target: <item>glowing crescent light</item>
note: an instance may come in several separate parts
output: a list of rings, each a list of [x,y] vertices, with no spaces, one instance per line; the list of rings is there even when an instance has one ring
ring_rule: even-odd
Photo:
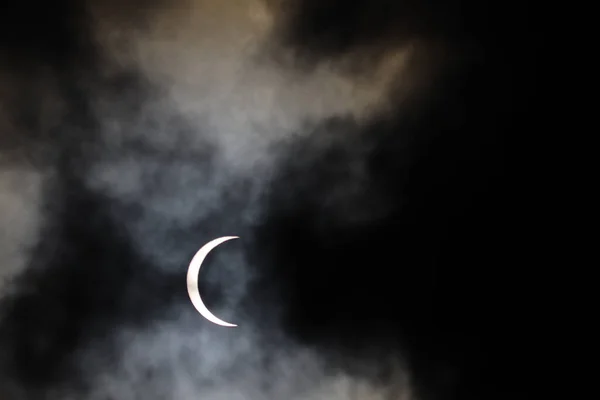
[[[190,299],[194,306],[201,315],[211,322],[218,325],[226,327],[236,327],[237,325],[226,322],[218,318],[210,312],[203,302],[200,295],[198,285],[198,276],[202,263],[209,252],[219,245],[226,241],[239,238],[236,236],[228,236],[215,239],[209,242],[199,249],[191,261],[189,267],[187,274],[187,288]]]

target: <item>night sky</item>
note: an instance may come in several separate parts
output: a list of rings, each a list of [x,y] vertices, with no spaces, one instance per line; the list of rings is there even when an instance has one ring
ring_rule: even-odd
[[[422,0],[195,0],[59,1],[38,3],[15,2],[0,12],[0,393],[2,400],[107,399],[413,399],[417,400],[524,399],[534,356],[533,268],[519,257],[528,248],[522,195],[509,171],[516,161],[509,150],[520,142],[511,136],[527,127],[532,98],[531,67],[533,56],[526,3]],[[207,241],[231,234],[242,238],[219,246],[207,258],[200,276],[200,292],[214,314],[240,326],[233,330],[212,325],[194,310],[186,293],[185,274],[193,254]]]

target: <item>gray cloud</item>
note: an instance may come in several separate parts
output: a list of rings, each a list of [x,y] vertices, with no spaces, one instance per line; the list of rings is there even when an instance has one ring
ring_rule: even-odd
[[[390,88],[396,86],[411,52],[409,47],[390,48],[367,74],[347,68],[361,53],[321,61],[312,69],[297,68],[293,52],[286,50],[272,34],[276,13],[257,0],[207,1],[182,1],[173,6],[157,5],[155,10],[140,11],[137,23],[128,24],[111,3],[91,6],[94,33],[104,61],[98,77],[82,81],[97,125],[97,136],[72,146],[78,153],[69,155],[84,161],[80,172],[86,191],[107,201],[110,217],[124,231],[142,265],[166,275],[182,274],[193,252],[216,233],[248,235],[267,211],[264,199],[276,169],[286,157],[301,157],[293,163],[310,165],[315,154],[334,148],[342,148],[347,165],[331,166],[332,183],[317,196],[330,216],[350,219],[365,207],[357,207],[358,198],[370,202],[373,196],[365,195],[369,180],[363,163],[368,151],[355,136],[369,118],[386,110]],[[240,324],[240,329],[223,330],[207,325],[188,303],[174,305],[168,321],[156,319],[142,326],[112,326],[108,338],[92,340],[76,352],[75,362],[87,389],[82,395],[68,379],[46,394],[48,399],[135,399],[139,398],[206,399],[407,399],[411,397],[406,372],[396,364],[392,380],[379,383],[351,376],[341,370],[331,372],[321,354],[282,338],[276,321],[260,326],[253,315],[237,315],[252,273],[243,246],[217,256],[203,280],[224,290],[225,300],[214,308],[216,315]],[[14,275],[24,264],[22,246],[37,238],[36,207],[41,178],[35,172],[0,172],[2,226],[18,225],[17,231],[2,232],[9,240],[0,249],[0,255],[9,260],[0,277]],[[133,71],[140,82],[109,89],[106,83]],[[320,124],[333,117],[348,120],[348,129],[319,129]],[[311,152],[294,154],[292,143],[310,137]],[[375,370],[392,361],[363,361]],[[265,304],[263,312],[277,314],[279,305]],[[376,200],[369,208],[382,210]],[[374,218],[369,211],[359,218]],[[291,190],[302,182],[290,182]]]
[[[266,56],[273,49],[284,51],[270,33],[276,16],[262,1],[252,0],[223,1],[194,0],[148,13],[143,24],[125,24],[117,18],[101,19],[108,14],[106,9],[96,8],[97,38],[112,66],[106,69],[109,75],[120,69],[139,69],[152,86],[162,88],[158,98],[141,98],[126,92],[115,98],[94,94],[94,110],[101,125],[101,149],[91,157],[98,157],[89,174],[90,185],[116,199],[128,203],[136,202],[144,210],[139,232],[153,226],[151,235],[134,234],[135,240],[150,242],[140,245],[141,250],[153,252],[162,229],[167,237],[172,226],[183,227],[196,223],[222,207],[222,198],[232,186],[243,181],[250,185],[242,209],[242,221],[250,222],[260,214],[260,195],[272,174],[273,164],[279,162],[286,143],[309,133],[317,133],[311,141],[316,153],[322,146],[331,147],[329,135],[352,135],[342,130],[331,132],[310,128],[328,118],[341,117],[352,118],[354,126],[385,107],[389,88],[401,72],[410,52],[406,47],[390,49],[373,71],[360,74],[352,73],[342,67],[355,55],[348,55],[345,59],[325,60],[310,71],[295,68],[293,61],[282,63]],[[333,188],[326,201],[355,196],[365,178],[361,163],[366,153],[351,149],[349,179]],[[152,149],[152,155],[144,155],[134,148],[139,143]],[[353,147],[355,140],[337,140],[337,145]],[[173,122],[175,112],[182,123]]]
[[[379,365],[367,366],[376,374],[378,369],[391,368],[395,377],[395,383],[383,385],[375,381],[350,375],[340,370],[331,370],[316,350],[300,347],[273,332],[268,342],[264,340],[261,327],[247,324],[235,330],[221,330],[215,326],[202,329],[191,328],[198,325],[196,312],[180,312],[178,318],[173,322],[158,324],[144,331],[121,331],[116,338],[118,345],[115,351],[119,356],[115,359],[106,356],[101,345],[96,348],[87,349],[85,355],[81,357],[81,367],[91,378],[91,392],[86,393],[86,398],[95,399],[114,397],[125,400],[141,398],[160,398],[165,397],[186,400],[200,397],[213,400],[222,399],[303,399],[378,400],[388,399],[407,400],[411,398],[407,376],[398,362],[393,360],[379,360]],[[68,389],[60,393],[60,398],[78,398],[78,393]]]
[[[41,220],[41,205],[40,201],[44,176],[35,169],[2,165],[0,170],[0,300],[12,287],[11,283],[26,267],[29,259],[30,249],[36,242]]]

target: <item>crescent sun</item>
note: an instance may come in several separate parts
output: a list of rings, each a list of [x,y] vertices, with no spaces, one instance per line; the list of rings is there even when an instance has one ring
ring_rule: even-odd
[[[200,295],[198,285],[198,276],[202,263],[209,252],[219,245],[226,241],[239,238],[236,236],[228,236],[215,239],[209,242],[199,249],[191,261],[187,273],[187,288],[190,299],[197,311],[204,317],[215,324],[226,327],[236,327],[237,325],[229,323],[218,318],[210,312],[203,302]]]

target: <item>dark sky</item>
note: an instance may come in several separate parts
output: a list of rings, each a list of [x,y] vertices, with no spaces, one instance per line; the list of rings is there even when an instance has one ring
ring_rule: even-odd
[[[16,2],[0,12],[0,165],[7,177],[0,183],[8,203],[29,170],[42,177],[43,184],[30,196],[18,192],[19,209],[36,208],[34,227],[17,237],[21,266],[0,291],[0,396],[4,399],[130,399],[115,392],[94,398],[95,372],[81,369],[86,349],[99,347],[117,365],[123,365],[110,338],[121,328],[146,332],[167,319],[174,330],[207,329],[205,321],[181,322],[172,313],[190,305],[182,281],[189,258],[201,244],[217,236],[240,234],[242,240],[222,246],[243,255],[244,276],[252,276],[242,294],[223,285],[242,276],[237,270],[206,272],[213,277],[200,285],[209,306],[232,308],[224,319],[258,327],[260,344],[281,339],[317,351],[330,369],[388,384],[395,379],[381,360],[391,358],[405,361],[418,399],[529,399],[526,388],[535,354],[534,267],[519,257],[528,250],[526,206],[514,175],[516,134],[531,127],[533,48],[526,3],[461,1],[318,0],[266,2],[279,11],[274,24],[281,47],[292,51],[296,69],[308,75],[323,62],[351,55],[352,77],[374,68],[382,53],[417,42],[417,55],[407,74],[414,87],[406,100],[400,83],[391,83],[387,110],[361,119],[349,113],[312,114],[311,123],[291,124],[294,134],[272,145],[273,160],[263,180],[263,169],[226,179],[217,174],[220,146],[231,149],[238,136],[223,144],[209,136],[223,124],[190,119],[180,104],[140,122],[148,104],[170,95],[137,67],[106,68],[110,62],[95,43],[93,19],[83,2],[60,0],[35,4]],[[137,0],[125,8],[111,1],[99,10],[108,19],[148,34],[145,21],[150,10],[160,15],[168,6],[158,1]],[[176,181],[189,170],[188,184],[219,188],[194,205]],[[133,138],[116,143],[104,139],[108,121],[129,120],[124,131]],[[110,185],[94,177],[114,162],[120,166]],[[147,368],[147,379],[160,379],[162,368],[137,362],[133,368]],[[233,215],[256,201],[259,218]],[[115,105],[115,111],[98,112],[98,98]],[[166,131],[180,139],[164,142],[158,131]],[[7,250],[4,270],[13,270]],[[206,261],[234,262],[211,255]],[[264,364],[276,356],[264,350]],[[7,244],[14,229],[5,227]],[[318,102],[319,90],[309,93]],[[187,140],[202,136],[200,144]]]

